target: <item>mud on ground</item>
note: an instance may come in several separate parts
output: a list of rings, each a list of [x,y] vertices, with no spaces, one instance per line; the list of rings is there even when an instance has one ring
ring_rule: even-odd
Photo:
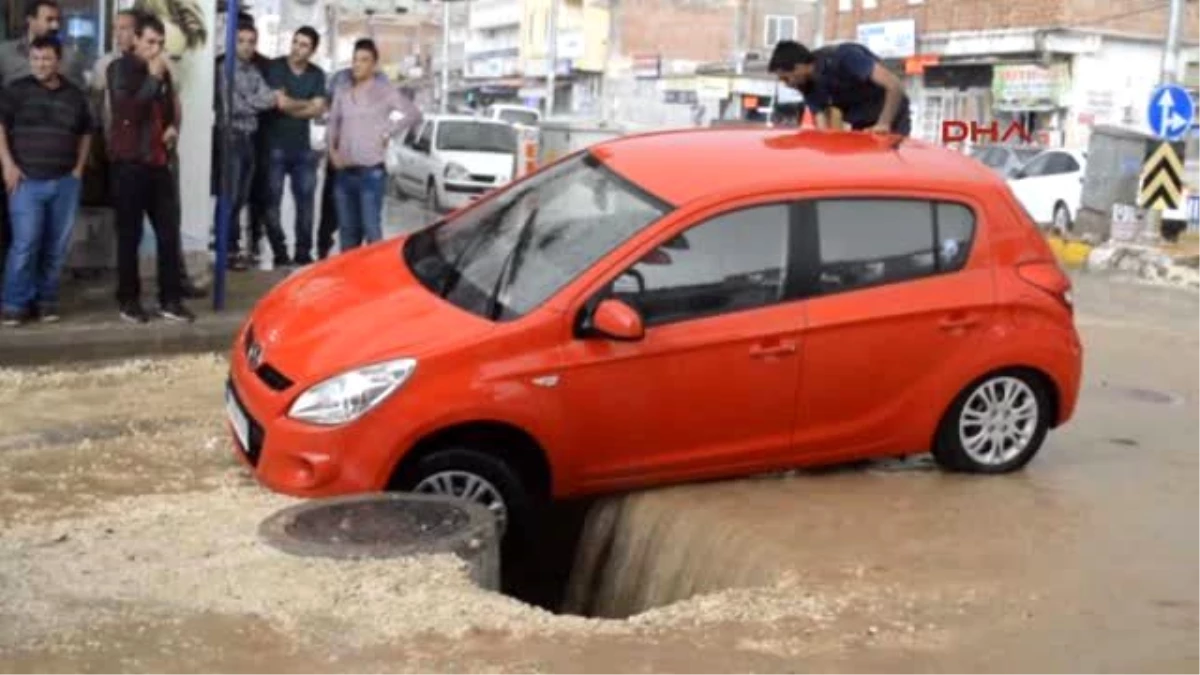
[[[1076,422],[1052,436],[1043,454],[1024,473],[994,479],[944,475],[920,459],[663,490],[631,496],[618,503],[626,553],[614,573],[643,596],[636,603],[694,592],[699,596],[620,621],[557,615],[472,587],[453,558],[358,562],[294,559],[257,541],[257,523],[293,501],[258,488],[225,447],[220,393],[226,365],[218,356],[135,362],[69,371],[0,371],[0,669],[11,671],[225,671],[485,672],[604,671],[788,672],[826,670],[1128,670],[1193,671],[1197,670],[1197,346],[1194,324],[1147,324],[1112,314],[1080,317],[1088,349],[1089,380]],[[1152,402],[1126,394],[1133,388],[1170,392],[1171,402]]]

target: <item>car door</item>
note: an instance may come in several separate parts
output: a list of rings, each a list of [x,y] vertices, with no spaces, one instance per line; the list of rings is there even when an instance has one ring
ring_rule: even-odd
[[[796,441],[797,451],[809,457],[845,458],[880,451],[909,452],[925,450],[931,437],[924,421],[941,415],[944,392],[967,385],[961,378],[975,357],[974,348],[995,320],[992,272],[985,243],[976,235],[979,209],[961,202],[881,197],[850,197],[811,201],[801,209],[809,233],[808,294]]]
[[[1060,201],[1068,206],[1073,217],[1078,214],[1081,199],[1082,187],[1082,167],[1073,155],[1067,152],[1054,152],[1049,160],[1046,172],[1046,197],[1050,204],[1050,210],[1053,218],[1053,208]]]
[[[1029,162],[1018,175],[1009,181],[1014,194],[1029,214],[1039,223],[1047,223],[1052,220],[1053,212],[1054,177],[1049,174],[1051,161],[1058,152],[1044,152]]]
[[[432,120],[426,120],[422,125],[412,149],[410,160],[407,164],[405,179],[411,191],[420,197],[425,194],[431,172],[431,165],[433,161],[433,140],[436,122]]]
[[[735,469],[770,465],[789,456],[801,349],[798,339],[804,321],[802,304],[787,301],[792,220],[789,204],[767,204],[733,209],[707,217],[683,230],[675,229],[629,266],[595,297],[616,296],[639,311],[646,326],[645,337],[632,343],[590,338],[572,340],[563,351],[566,370],[561,377],[575,472],[585,487],[611,489],[705,476],[716,476]]]

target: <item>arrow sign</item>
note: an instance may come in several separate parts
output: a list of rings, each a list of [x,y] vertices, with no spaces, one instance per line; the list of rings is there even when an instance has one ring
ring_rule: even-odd
[[[1190,96],[1186,90],[1176,85],[1166,85],[1155,90],[1151,97],[1147,115],[1148,124],[1155,135],[1166,140],[1177,140],[1183,137],[1192,126],[1195,114],[1193,103]]]
[[[1170,143],[1165,142],[1157,145],[1144,164],[1141,176],[1141,188],[1139,192],[1139,203],[1144,208],[1159,210],[1170,210],[1178,208],[1182,197],[1183,179],[1183,166],[1175,147]]]

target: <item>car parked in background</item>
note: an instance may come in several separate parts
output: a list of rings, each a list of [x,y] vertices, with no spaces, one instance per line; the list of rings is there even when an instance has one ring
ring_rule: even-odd
[[[415,233],[357,249],[297,272],[273,288],[256,306],[236,336],[226,399],[236,452],[263,483],[280,492],[307,497],[392,490],[434,493],[480,502],[495,513],[503,531],[527,533],[546,500],[929,451],[947,470],[992,474],[1017,471],[1037,454],[1049,430],[1072,418],[1080,386],[1082,349],[1074,324],[1069,281],[1047,244],[998,176],[957,152],[916,141],[862,133],[775,130],[759,128],[678,131],[621,137],[574,153]],[[427,129],[435,140],[450,121],[434,119]]]
[[[541,112],[535,108],[513,104],[492,104],[485,109],[484,116],[489,119],[504,121],[519,126],[536,128],[542,119]]]
[[[400,196],[410,196],[425,199],[429,209],[436,212],[461,208],[488,192],[509,182],[516,176],[520,147],[517,131],[509,123],[472,117],[435,115],[428,117],[399,142],[393,142],[388,154],[389,179]]]
[[[1006,179],[1023,166],[1042,151],[1037,147],[1001,145],[976,145],[971,150],[970,155]]]
[[[1081,205],[1083,183],[1086,169],[1086,152],[1066,149],[1052,149],[1041,152],[1009,177],[1008,184],[1024,208],[1038,224],[1049,224],[1060,231],[1067,232],[1072,230]]]

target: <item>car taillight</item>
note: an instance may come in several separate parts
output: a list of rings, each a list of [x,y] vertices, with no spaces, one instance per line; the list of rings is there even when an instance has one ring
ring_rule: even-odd
[[[1017,273],[1024,281],[1047,293],[1061,302],[1067,309],[1073,313],[1073,302],[1070,280],[1057,264],[1053,262],[1036,262],[1017,265]]]

